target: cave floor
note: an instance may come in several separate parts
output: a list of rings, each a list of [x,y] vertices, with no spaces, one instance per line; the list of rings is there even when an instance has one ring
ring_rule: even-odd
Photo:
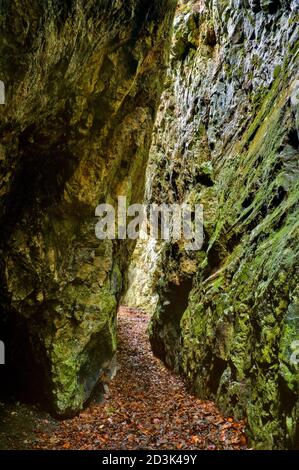
[[[199,400],[188,392],[182,380],[164,367],[162,363],[152,355],[146,331],[149,317],[141,311],[122,308],[119,313],[119,330],[118,373],[106,391],[105,400],[101,403],[93,403],[77,417],[58,422],[40,412],[35,408],[29,408],[22,405],[13,406],[6,411],[5,426],[0,427],[0,447],[39,449],[118,450],[152,449],[187,450],[206,449],[210,450],[223,449],[246,449],[246,438],[244,432],[244,423],[236,422],[230,417],[223,417],[212,402]]]
[[[31,406],[20,403],[11,403],[9,404],[0,402],[0,450],[24,450],[33,448],[38,441],[38,436],[42,433],[46,432],[52,434],[59,423],[55,420],[47,413],[43,411],[37,406]]]

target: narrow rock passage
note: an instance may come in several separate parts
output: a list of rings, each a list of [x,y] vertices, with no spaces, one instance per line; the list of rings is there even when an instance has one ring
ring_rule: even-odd
[[[232,418],[225,419],[219,412],[213,403],[196,399],[187,392],[181,379],[166,369],[160,361],[153,357],[146,332],[148,316],[140,311],[125,309],[119,311],[119,351],[118,356],[119,370],[111,384],[105,400],[102,404],[93,404],[76,418],[63,421],[52,433],[39,433],[36,447],[46,449],[118,449],[122,450],[145,449],[236,449],[247,447],[244,432],[244,423],[235,423]]]

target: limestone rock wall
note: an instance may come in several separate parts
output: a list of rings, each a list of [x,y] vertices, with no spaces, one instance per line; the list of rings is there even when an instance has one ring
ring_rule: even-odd
[[[298,211],[299,153],[298,1],[213,0],[215,1],[180,1],[175,20],[171,63],[155,129],[150,161],[152,178],[150,202],[175,202],[192,201],[204,204],[205,245],[201,252],[186,253],[178,243],[165,243],[157,266],[155,290],[159,295],[159,302],[152,319],[150,335],[154,352],[170,367],[184,374],[194,391],[202,397],[212,397],[227,414],[247,419],[249,436],[253,445],[258,448],[280,448],[297,446],[299,441],[299,367],[296,363],[296,345],[299,339],[298,267],[299,215]]]
[[[111,1],[101,0],[79,1],[1,0],[0,5],[0,78],[5,84],[6,104],[0,106],[0,172],[1,176],[0,205],[1,230],[0,237],[0,306],[0,322],[1,340],[5,341],[8,361],[6,383],[0,388],[13,386],[10,395],[29,389],[45,395],[57,414],[67,416],[79,411],[89,397],[103,370],[108,367],[116,349],[116,309],[122,287],[122,273],[132,246],[111,241],[100,242],[95,236],[95,208],[100,202],[116,203],[118,194],[127,196],[128,203],[141,201],[143,194],[144,173],[158,101],[160,97],[168,54],[168,43],[176,2],[172,0],[153,2],[146,0]]]

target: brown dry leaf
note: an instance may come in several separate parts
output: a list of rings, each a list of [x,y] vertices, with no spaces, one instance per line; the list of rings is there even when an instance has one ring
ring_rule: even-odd
[[[166,369],[160,361],[153,357],[146,331],[149,316],[139,311],[122,309],[119,314],[119,347],[118,358],[119,368],[118,373],[109,386],[110,394],[103,403],[93,404],[76,418],[58,423],[58,427],[53,440],[53,434],[42,433],[34,447],[42,449],[92,449],[101,450],[126,449],[168,449],[172,450],[205,449],[213,450],[246,448],[246,438],[244,434],[244,422],[236,423],[230,416],[227,420],[222,416],[213,403],[194,398],[187,390],[181,379]]]

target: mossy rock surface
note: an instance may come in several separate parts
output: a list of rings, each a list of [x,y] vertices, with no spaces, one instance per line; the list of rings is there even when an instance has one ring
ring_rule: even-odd
[[[175,21],[173,56],[155,129],[150,162],[152,184],[148,191],[148,202],[185,202],[189,200],[201,202],[204,206],[205,245],[201,253],[188,253],[178,244],[163,244],[156,265],[156,271],[151,279],[160,299],[153,314],[150,335],[154,350],[169,366],[184,374],[195,393],[202,397],[215,399],[225,414],[247,419],[251,444],[258,449],[297,447],[299,440],[298,412],[299,388],[298,366],[295,362],[298,337],[299,198],[298,56],[297,52],[298,28],[295,24],[296,8],[290,9],[285,6],[256,9],[252,2],[244,3],[213,1],[200,6],[195,2],[182,2]],[[184,283],[187,279],[193,282],[180,313],[175,311],[177,303],[169,304],[170,294],[175,282],[178,297],[185,298]],[[198,23],[201,32],[196,38],[196,45],[190,47],[194,21]],[[206,40],[205,33],[213,28],[215,40]],[[189,271],[190,257],[196,264],[195,273]]]
[[[109,368],[116,349],[116,312],[122,288],[122,278],[133,243],[120,245],[115,241],[98,241],[95,235],[95,209],[99,203],[106,202],[116,205],[118,196],[127,196],[129,204],[142,200],[146,165],[155,115],[162,89],[169,48],[169,39],[176,1],[166,0],[152,3],[146,0],[70,2],[29,0],[25,2],[4,0],[0,4],[1,43],[0,48],[0,79],[6,84],[6,104],[0,108],[0,167],[1,177],[0,210],[1,226],[0,243],[1,259],[0,270],[1,338],[6,342],[11,374],[7,378],[8,393],[15,393],[17,388],[33,388],[47,398],[49,406],[57,415],[68,416],[81,410],[104,370]],[[27,357],[21,352],[26,345]]]

